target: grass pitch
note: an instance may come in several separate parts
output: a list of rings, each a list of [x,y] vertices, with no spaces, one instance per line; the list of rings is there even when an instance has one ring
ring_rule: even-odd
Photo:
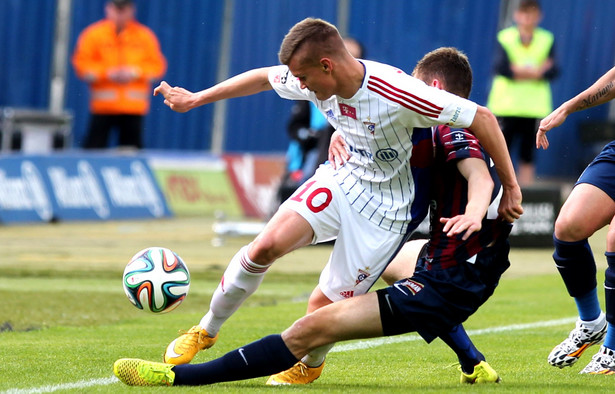
[[[496,293],[465,325],[476,344],[504,380],[500,385],[465,386],[459,385],[454,354],[439,339],[428,346],[415,335],[338,344],[329,356],[323,376],[314,383],[304,387],[266,387],[262,378],[195,388],[130,388],[113,379],[112,364],[119,357],[133,357],[160,360],[163,350],[180,329],[186,330],[196,323],[208,308],[209,300],[228,261],[251,238],[228,238],[222,247],[212,247],[212,220],[203,218],[177,218],[169,220],[15,226],[0,227],[0,241],[3,245],[0,272],[0,393],[69,392],[216,392],[326,391],[331,392],[450,392],[473,391],[526,392],[605,392],[613,387],[613,377],[578,375],[598,347],[591,348],[576,366],[561,370],[548,366],[545,358],[553,346],[564,338],[574,325],[575,308],[553,266],[550,249],[513,249],[511,256],[512,267],[505,275]],[[227,323],[216,346],[196,356],[195,362],[203,362],[268,334],[280,332],[304,313],[307,299],[330,252],[330,246],[313,246],[294,252],[274,264],[261,287]],[[122,293],[121,278],[125,264],[134,253],[148,246],[165,246],[177,252],[188,263],[192,278],[190,295],[178,309],[168,314],[154,315],[135,309]],[[603,281],[605,232],[601,232],[590,241],[600,265],[599,281]]]

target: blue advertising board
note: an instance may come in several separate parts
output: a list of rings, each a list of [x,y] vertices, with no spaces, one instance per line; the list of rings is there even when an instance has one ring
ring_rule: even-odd
[[[85,155],[76,155],[26,156],[17,155],[0,158],[0,223],[27,222],[47,222],[57,220],[102,220],[148,218],[157,218],[171,216],[167,203],[146,160],[138,157],[128,157]]]

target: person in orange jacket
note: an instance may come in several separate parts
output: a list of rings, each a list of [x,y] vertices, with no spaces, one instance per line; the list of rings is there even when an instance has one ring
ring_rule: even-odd
[[[153,32],[147,27],[135,20],[136,7],[133,0],[109,0],[105,6],[105,18],[86,27],[80,35],[72,58],[72,62],[78,77],[88,83],[90,88],[90,120],[87,134],[83,147],[87,149],[107,148],[110,133],[115,127],[119,132],[119,146],[143,147],[142,137],[143,121],[149,110],[152,82],[162,78],[166,70],[166,60],[160,49],[158,40]]]

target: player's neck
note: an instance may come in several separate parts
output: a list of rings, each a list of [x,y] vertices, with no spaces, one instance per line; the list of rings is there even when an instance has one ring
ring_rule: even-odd
[[[338,76],[342,76],[338,79],[339,87],[337,95],[345,99],[349,99],[353,97],[362,86],[365,75],[365,67],[361,62],[353,58],[342,65],[338,70]]]

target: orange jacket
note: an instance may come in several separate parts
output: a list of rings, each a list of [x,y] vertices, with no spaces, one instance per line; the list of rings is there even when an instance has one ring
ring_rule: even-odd
[[[166,70],[166,60],[161,52],[159,43],[153,32],[145,26],[135,21],[130,22],[119,34],[116,33],[114,23],[108,20],[101,20],[87,27],[80,35],[72,58],[72,62],[78,76],[90,84],[90,111],[95,114],[128,114],[143,115],[148,112],[151,93],[151,84],[154,80],[162,78]],[[110,79],[110,72],[124,67],[131,69],[135,77],[128,82],[120,83]]]

